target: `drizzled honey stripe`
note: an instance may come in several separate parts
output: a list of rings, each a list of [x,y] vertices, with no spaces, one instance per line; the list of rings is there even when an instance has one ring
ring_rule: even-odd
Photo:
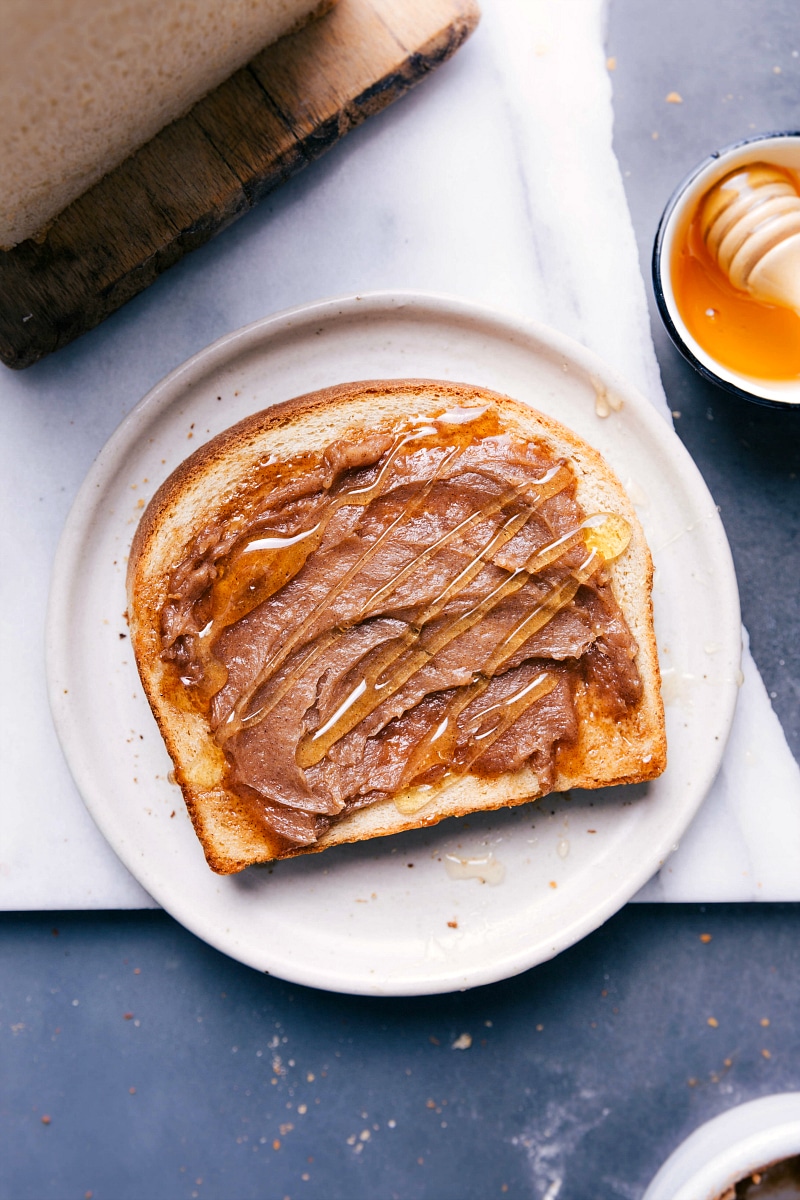
[[[451,530],[447,532],[410,562],[395,576],[374,593],[366,604],[363,616],[367,615],[383,600],[389,596],[416,570],[464,533],[473,525],[495,515],[510,503],[521,498],[531,485],[527,484],[508,489],[494,500],[466,518]],[[544,501],[565,488],[571,480],[569,473],[562,465],[555,467],[539,480],[535,481],[537,489],[535,507],[539,507]]]
[[[558,684],[558,677],[555,673],[543,672],[509,697],[479,714],[473,719],[477,723],[471,731],[474,746],[472,754],[460,765],[465,771],[497,741],[502,737],[529,707],[552,692]],[[496,709],[499,718],[496,724],[483,732],[478,732],[487,715]]]
[[[336,636],[364,620],[382,592],[389,594],[409,575],[424,558],[454,540],[459,532],[465,530],[472,519],[479,520],[494,514],[519,495],[521,489],[510,489],[440,539],[373,595],[359,614],[345,626],[338,626],[320,638],[298,666],[255,713],[244,715],[254,696],[280,668],[300,642],[315,620],[319,609],[332,603],[347,585],[363,568],[392,532],[417,511],[444,469],[462,451],[454,449],[438,466],[436,471],[398,517],[351,567],[314,610],[277,650],[237,702],[227,720],[217,732],[217,739],[223,744],[237,733],[265,718],[318,656],[333,643]],[[545,501],[567,488],[572,478],[567,468],[560,464],[532,483],[538,492],[533,506],[512,518],[516,525],[495,545],[494,537],[467,569],[469,573],[477,563],[477,569],[470,575],[463,572],[454,580],[462,591],[485,565],[484,556],[493,553],[510,539]],[[370,492],[370,499],[376,498],[375,489],[387,472],[384,466],[375,482],[366,489],[355,489],[336,498],[340,506],[346,506],[348,495]],[[433,603],[443,605],[456,594],[449,586]],[[401,439],[396,451],[412,439],[407,437]],[[316,549],[321,539],[321,532],[309,550]],[[432,431],[425,429],[414,436],[427,435]],[[433,613],[427,613],[423,619],[431,620]],[[389,458],[397,457],[393,448]]]
[[[302,768],[316,764],[340,738],[353,729],[382,703],[393,695],[424,665],[453,640],[469,629],[504,599],[520,590],[534,574],[566,552],[580,535],[589,552],[586,558],[566,579],[552,588],[526,617],[501,641],[480,673],[491,678],[513,655],[522,644],[547,624],[572,601],[579,587],[591,577],[602,563],[618,557],[629,544],[631,533],[629,524],[616,514],[594,514],[584,520],[577,529],[534,551],[522,567],[517,568],[477,605],[430,638],[425,645],[412,649],[423,633],[425,627],[441,610],[443,597],[452,598],[453,582],[422,615],[417,626],[411,626],[402,637],[389,644],[351,694],[319,730],[302,738],[297,746],[296,763]],[[381,683],[382,676],[400,658],[400,664],[393,678]],[[474,561],[457,579],[463,578],[475,565]],[[386,657],[391,661],[382,667]]]
[[[481,685],[481,691],[488,686],[490,679],[483,680],[465,690],[470,694],[465,704],[447,706],[447,715],[432,736],[420,743],[408,763],[401,782],[401,787],[407,787],[432,767],[441,765],[447,768],[445,776],[436,781],[437,793],[441,795],[441,785],[451,786],[510,729],[529,707],[552,692],[558,684],[558,677],[554,674],[543,672],[515,693],[476,716],[470,723],[474,736],[488,714],[498,709],[500,718],[496,725],[473,738],[472,750],[465,759],[457,763],[453,761],[459,733],[456,722],[457,716],[476,697],[473,689]],[[419,794],[397,803],[401,812],[416,812],[427,803],[424,785],[418,785]],[[451,718],[453,723],[447,731],[447,745],[440,748],[442,726]]]
[[[443,765],[449,768],[452,763],[458,738],[458,718],[463,711],[487,689],[491,681],[490,677],[478,676],[468,686],[458,688],[455,695],[451,698],[445,709],[439,724],[428,732],[413,749],[401,777],[400,786],[405,787],[409,785],[417,778],[433,767]]]
[[[400,786],[405,789],[432,767],[443,765],[454,782],[506,732],[533,703],[550,693],[557,686],[557,677],[546,672],[511,696],[474,715],[463,731],[458,730],[457,719],[486,689],[497,671],[533,633],[532,625],[540,620],[549,603],[546,598],[529,616],[501,642],[481,673],[474,676],[471,684],[459,690],[447,706],[439,724],[422,738],[412,752],[402,776]],[[572,541],[577,533],[581,533],[590,555],[579,572],[587,568],[593,555],[598,555],[604,562],[611,561],[624,552],[630,542],[631,530],[626,520],[616,514],[595,514],[584,519],[578,531],[568,534],[551,544],[551,549]],[[487,717],[496,710],[502,714],[501,722],[475,739],[480,742],[470,757],[455,768],[454,757],[460,732],[475,736]],[[398,809],[406,814],[418,811],[427,801],[425,790],[428,785],[419,785],[415,792],[397,800]],[[567,590],[571,592],[571,581],[567,581]]]
[[[517,568],[483,600],[430,638],[426,644],[412,648],[424,632],[424,624],[439,614],[427,610],[417,627],[409,627],[408,632],[387,647],[385,654],[379,656],[357,686],[358,696],[350,695],[337,711],[335,720],[330,720],[314,733],[302,737],[296,750],[296,762],[302,769],[317,764],[335,743],[352,730],[381,704],[392,696],[423,666],[457,637],[469,630],[504,599],[520,590],[537,570],[535,551],[523,567]],[[528,637],[545,625],[572,600],[580,584],[590,577],[602,560],[594,549],[567,581],[551,589],[540,603],[501,644],[481,673],[494,674],[505,659],[510,657],[519,644],[516,640],[520,627],[525,626]],[[400,659],[392,678],[381,682],[382,676]]]
[[[408,647],[412,646],[422,631],[422,622],[429,623],[455,595],[464,590],[484,568],[490,556],[514,536],[533,513],[527,510],[508,519],[500,529],[495,531],[481,552],[471,560],[467,567],[455,577],[423,613],[418,625],[410,626],[397,639],[393,639],[376,658],[370,671],[373,687],[377,680]],[[363,611],[351,622],[344,626],[336,626],[318,639],[310,651],[255,712],[241,718],[239,728],[248,728],[264,719],[288,692],[322,652],[340,636],[359,624],[365,615]],[[404,643],[398,647],[398,640]],[[315,736],[321,736],[321,730]]]
[[[423,628],[437,617],[449,601],[465,590],[490,561],[491,557],[516,534],[534,513],[536,509],[527,509],[510,516],[484,547],[423,612],[415,625],[410,625],[406,631],[387,645],[372,662],[367,678],[359,686],[359,696],[350,695],[336,712],[312,738],[315,743],[328,732],[370,687],[374,692],[380,677],[405,651],[413,646],[423,632]],[[363,611],[347,626],[336,626],[318,639],[305,657],[265,700],[255,712],[241,718],[234,731],[251,727],[265,719],[311,665],[337,638],[364,619],[367,610]],[[580,528],[539,549],[514,577],[527,570],[527,575],[519,580],[519,587],[523,586],[532,572],[541,570],[564,554],[581,535]],[[419,665],[427,661],[435,651],[426,650],[417,651],[423,655]],[[396,687],[380,697],[378,704],[395,693]],[[448,641],[470,626],[458,627]],[[537,498],[537,507],[548,495],[556,493],[548,492],[544,497]],[[471,624],[486,614],[480,611]],[[234,735],[225,726],[227,737]],[[417,670],[414,666],[407,678]],[[372,599],[368,602],[367,609],[372,605]],[[553,480],[545,477],[549,484]],[[303,765],[298,757],[298,765]]]
[[[412,754],[403,775],[402,786],[406,786],[433,766],[452,762],[459,734],[457,723],[458,716],[484,692],[501,667],[511,659],[518,648],[546,624],[571,601],[581,584],[587,580],[597,567],[597,559],[593,551],[572,576],[550,592],[533,611],[524,618],[499,644],[483,668],[474,676],[471,684],[459,690],[447,707],[439,725],[422,739]],[[511,700],[504,700],[474,715],[464,732],[470,735],[476,733],[488,715],[495,710],[501,711]],[[553,689],[549,687],[544,691],[531,692],[529,699],[517,715],[521,715],[525,708]],[[551,548],[573,542],[582,528],[551,544]],[[530,689],[526,688],[519,695],[528,696]]]
[[[462,453],[461,449],[453,448],[442,458],[433,474],[401,513],[360,557],[314,609],[278,649],[239,698],[227,720],[218,732],[218,738],[225,742],[242,728],[243,715],[258,690],[280,668],[308,631],[316,618],[319,609],[332,603],[354,576],[359,573],[391,534],[417,511],[446,466]],[[306,557],[319,546],[322,536],[334,513],[340,508],[355,505],[365,506],[381,495],[380,488],[392,463],[402,448],[413,440],[436,433],[434,427],[423,429],[399,439],[373,483],[362,488],[347,489],[334,498]]]

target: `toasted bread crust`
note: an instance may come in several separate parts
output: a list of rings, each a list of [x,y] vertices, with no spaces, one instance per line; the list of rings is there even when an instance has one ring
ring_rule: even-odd
[[[176,707],[168,699],[159,630],[159,614],[166,600],[169,572],[211,512],[227,506],[245,491],[255,464],[269,453],[281,458],[324,448],[344,434],[407,418],[411,413],[450,404],[493,404],[509,432],[546,444],[555,456],[569,459],[577,481],[577,500],[585,511],[613,511],[627,519],[633,531],[628,549],[610,565],[611,587],[639,648],[636,662],[643,684],[643,699],[625,718],[616,721],[594,714],[588,690],[577,694],[578,741],[558,754],[555,791],[640,782],[657,777],[666,765],[666,744],[651,599],[653,564],[636,514],[620,483],[598,452],[559,423],[521,403],[479,387],[448,382],[408,379],[344,384],[299,397],[250,416],[202,446],[171,475],[154,495],[136,532],[129,561],[127,581],[131,637],[143,686],[171,757],[193,823],[211,868],[223,874],[239,871],[248,864],[323,850],[329,846],[431,825],[447,817],[523,803],[543,794],[534,770],[526,769],[490,779],[466,774],[449,787],[439,786],[419,811],[413,812],[413,796],[393,797],[373,803],[340,819],[313,846],[289,848],[257,823],[246,821],[224,787],[225,761],[203,716]]]

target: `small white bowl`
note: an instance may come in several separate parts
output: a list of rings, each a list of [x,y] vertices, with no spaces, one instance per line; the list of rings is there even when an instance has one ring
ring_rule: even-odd
[[[767,1096],[731,1109],[701,1126],[675,1150],[659,1171],[645,1193],[643,1200],[718,1200],[730,1188],[753,1172],[772,1163],[800,1154],[800,1091]]]
[[[699,373],[712,382],[744,398],[772,406],[800,405],[800,380],[780,381],[765,380],[739,373],[721,364],[700,345],[689,331],[679,311],[674,294],[670,268],[676,236],[684,226],[684,220],[696,207],[701,198],[714,183],[737,167],[762,160],[800,172],[800,132],[778,132],[759,135],[733,144],[711,155],[696,167],[678,187],[667,204],[658,227],[654,245],[652,265],[653,286],[661,317],[676,347]]]

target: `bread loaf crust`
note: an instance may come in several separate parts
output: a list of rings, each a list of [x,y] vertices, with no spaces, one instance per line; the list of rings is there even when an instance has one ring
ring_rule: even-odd
[[[0,249],[7,250],[27,238],[40,236],[64,208],[269,44],[331,8],[335,0],[226,0],[137,0],[136,5],[119,0],[4,0],[0,71]]]
[[[639,647],[636,662],[643,685],[642,699],[628,715],[618,720],[595,711],[589,687],[580,688],[575,698],[579,721],[578,740],[558,753],[554,791],[640,782],[659,776],[666,764],[666,743],[651,599],[653,565],[636,513],[621,484],[597,451],[557,422],[523,404],[480,387],[439,381],[407,379],[352,382],[302,396],[252,415],[210,441],[184,462],[155,493],[135,534],[128,567],[128,608],[131,637],[143,686],[175,767],[175,774],[210,866],[221,874],[239,871],[247,865],[434,824],[445,818],[522,803],[544,794],[534,770],[528,768],[491,778],[465,774],[448,785],[434,785],[419,812],[401,812],[393,796],[343,816],[311,846],[289,848],[255,820],[248,822],[225,787],[226,761],[211,732],[206,716],[171,703],[161,653],[159,617],[167,596],[169,573],[212,512],[236,502],[259,461],[273,454],[281,461],[303,452],[322,450],[336,439],[447,406],[493,405],[509,433],[546,444],[555,458],[568,458],[577,481],[576,498],[585,512],[613,512],[625,518],[633,530],[629,547],[608,568],[613,593]],[[401,808],[413,807],[413,796],[400,795]]]

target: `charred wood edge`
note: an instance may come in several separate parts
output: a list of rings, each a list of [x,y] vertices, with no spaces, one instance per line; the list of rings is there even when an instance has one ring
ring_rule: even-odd
[[[454,0],[449,22],[420,47],[409,52],[379,13],[375,13],[405,56],[395,69],[363,88],[336,113],[301,134],[291,113],[283,111],[257,58],[159,134],[60,214],[39,240],[30,239],[0,254],[0,361],[15,369],[26,368],[100,323],[188,253],[207,242],[280,185],[339,141],[348,131],[393,102],[456,52],[476,26],[480,15],[475,0]],[[225,89],[232,95],[244,83],[252,90],[254,80],[259,90],[266,130],[270,121],[277,126],[280,141],[248,171],[232,165],[232,148],[209,131],[215,115],[225,114]],[[200,195],[196,203],[153,180],[163,166],[175,176],[175,151],[194,142],[206,146],[211,166],[199,181]],[[107,210],[123,202],[131,221],[131,230],[145,246],[133,258],[121,241],[126,230],[124,215],[116,214],[117,238],[90,242],[86,233],[94,227],[100,236]],[[237,130],[245,150],[258,157],[258,150],[247,143],[247,128]],[[183,223],[175,209],[201,209]],[[309,41],[309,66],[313,66],[314,42]],[[293,37],[301,39],[310,35],[308,26]],[[197,178],[185,181],[197,189]]]

